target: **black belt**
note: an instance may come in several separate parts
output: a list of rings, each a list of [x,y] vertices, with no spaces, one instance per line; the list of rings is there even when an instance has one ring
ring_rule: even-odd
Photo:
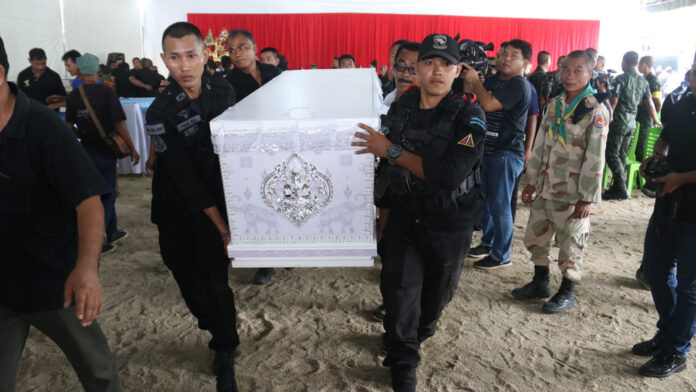
[[[459,193],[464,194],[468,193],[477,185],[481,184],[481,172],[480,168],[476,168],[472,174],[465,179],[459,187]]]

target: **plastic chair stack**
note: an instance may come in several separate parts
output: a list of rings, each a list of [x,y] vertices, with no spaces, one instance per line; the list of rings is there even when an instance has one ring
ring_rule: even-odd
[[[633,138],[627,155],[626,166],[626,172],[628,196],[630,200],[631,195],[631,191],[637,184],[636,178],[639,174],[640,162],[636,161],[635,152],[636,147],[640,130],[640,126],[637,122]],[[607,188],[610,182],[611,171],[606,163],[604,172],[602,185],[603,189]]]
[[[662,127],[655,127],[648,130],[648,135],[646,143],[644,156],[645,158],[649,157],[653,155],[654,147],[655,143],[659,137],[662,131]],[[640,188],[642,189],[646,182],[646,179],[639,175]]]

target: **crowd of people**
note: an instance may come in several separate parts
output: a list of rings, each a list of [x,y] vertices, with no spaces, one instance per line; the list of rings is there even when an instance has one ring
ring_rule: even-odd
[[[661,185],[645,239],[644,259],[637,275],[651,289],[659,317],[656,336],[631,348],[635,354],[653,357],[638,370],[644,376],[665,377],[684,369],[696,323],[696,244],[696,163],[695,158],[696,62],[679,88],[662,100],[660,82],[652,72],[653,58],[630,51],[622,56],[622,74],[612,79],[603,68],[606,60],[593,49],[574,50],[559,58],[552,73],[550,53],[538,50],[536,70],[528,72],[534,48],[518,38],[502,43],[484,71],[462,61],[458,42],[444,34],[431,34],[418,43],[399,39],[390,48],[389,67],[378,69],[384,95],[381,130],[357,123],[354,143],[357,154],[371,153],[379,158],[375,186],[378,250],[382,263],[380,286],[383,302],[373,314],[384,325],[383,345],[394,391],[416,391],[420,344],[435,334],[436,324],[456,290],[465,258],[475,259],[474,267],[486,270],[509,267],[518,195],[531,209],[523,240],[534,264],[533,281],[510,292],[518,300],[549,298],[540,309],[547,314],[563,313],[576,306],[575,286],[583,277],[583,252],[588,243],[592,205],[604,200],[622,201],[630,197],[625,167],[633,137],[639,138],[636,153],[644,176]],[[59,344],[72,363],[86,391],[120,391],[118,369],[96,318],[103,308],[97,268],[100,255],[128,234],[118,227],[115,213],[117,156],[129,155],[135,164],[140,158],[130,139],[118,97],[155,97],[146,115],[146,130],[153,143],[148,162],[153,169],[152,221],[158,228],[160,251],[200,329],[210,332],[218,391],[237,391],[234,354],[239,344],[234,296],[229,286],[227,249],[230,239],[219,161],[213,150],[209,121],[280,74],[288,62],[272,46],[259,50],[251,32],[232,28],[219,66],[207,56],[200,31],[192,24],[178,21],[162,34],[162,59],[170,74],[164,79],[149,58],[132,58],[132,70],[121,56],[102,66],[96,56],[71,49],[61,59],[74,80],[68,95],[58,74],[46,67],[46,53],[38,48],[29,52],[30,66],[18,74],[17,83],[7,81],[8,59],[0,39],[0,248],[5,249],[0,269],[0,390],[12,390],[29,326],[37,328]],[[554,295],[550,287],[551,248],[559,247],[557,262],[563,279]],[[355,57],[347,53],[333,59],[333,68],[355,68]],[[665,125],[650,157],[646,130]],[[253,278],[256,284],[269,283],[274,270],[262,267]],[[603,193],[605,162],[614,177],[610,188]],[[654,175],[650,169],[662,160],[670,170]],[[473,230],[482,230],[481,243],[471,248]],[[65,105],[65,122],[53,112]]]

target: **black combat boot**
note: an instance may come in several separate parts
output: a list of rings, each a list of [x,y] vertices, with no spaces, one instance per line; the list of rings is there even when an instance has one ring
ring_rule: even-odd
[[[394,392],[415,392],[417,383],[416,376],[416,369],[414,368],[392,367],[391,369],[392,387]]]
[[[675,373],[683,371],[686,367],[687,357],[683,354],[678,352],[672,348],[665,347],[660,351],[654,355],[652,359],[639,368],[639,373],[642,375],[648,377],[665,378]]]
[[[635,344],[632,348],[632,352],[637,355],[644,356],[652,356],[656,354],[662,350],[665,339],[663,333],[659,330],[652,339]]]
[[[532,281],[529,283],[519,288],[512,290],[512,295],[516,298],[522,300],[541,298],[547,298],[551,296],[551,292],[549,284],[549,266],[534,266],[535,273]]]
[[[217,392],[238,392],[235,376],[234,363],[234,352],[230,351],[217,351],[214,362],[216,366],[217,382]]]
[[[575,306],[574,287],[575,283],[564,277],[558,292],[547,302],[542,307],[542,311],[545,313],[560,313],[572,308]]]

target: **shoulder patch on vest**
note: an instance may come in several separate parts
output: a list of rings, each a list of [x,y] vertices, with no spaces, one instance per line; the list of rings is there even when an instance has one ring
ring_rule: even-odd
[[[602,114],[595,116],[594,120],[593,122],[595,127],[601,128],[605,126],[606,126],[607,123],[606,120]]]
[[[474,147],[474,143],[472,134],[470,133],[459,141],[457,144],[472,148]]]

